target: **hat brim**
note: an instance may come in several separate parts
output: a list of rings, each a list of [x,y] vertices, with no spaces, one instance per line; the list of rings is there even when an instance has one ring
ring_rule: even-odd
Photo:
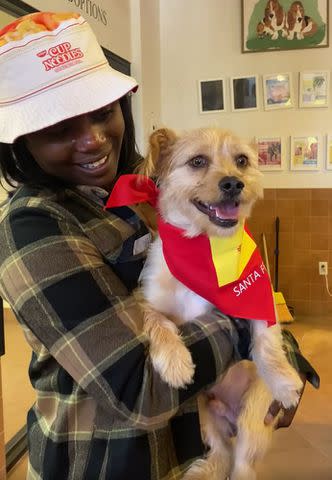
[[[137,89],[137,83],[135,79],[105,65],[80,77],[79,81],[68,81],[22,100],[7,107],[2,107],[0,111],[0,142],[12,144],[18,137],[41,130],[64,120],[99,109],[119,99],[128,93]],[[38,95],[38,101],[35,100]]]

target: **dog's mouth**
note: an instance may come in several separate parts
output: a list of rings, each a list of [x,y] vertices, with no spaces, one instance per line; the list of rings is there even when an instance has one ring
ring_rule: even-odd
[[[238,219],[239,209],[240,203],[238,199],[229,199],[216,203],[206,203],[197,199],[192,200],[192,202],[199,211],[207,215],[210,221],[219,227],[228,228],[234,227],[238,223]]]

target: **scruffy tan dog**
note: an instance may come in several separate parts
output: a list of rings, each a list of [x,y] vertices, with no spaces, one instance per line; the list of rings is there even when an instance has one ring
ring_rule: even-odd
[[[229,132],[212,128],[193,130],[180,136],[167,129],[162,129],[153,133],[150,139],[150,153],[146,159],[140,172],[156,179],[160,190],[159,199],[159,212],[165,221],[184,230],[189,238],[204,234],[211,236],[229,236],[235,233],[242,221],[249,216],[254,202],[262,196],[261,175],[257,166],[257,153],[252,147]],[[296,372],[287,362],[283,349],[280,329],[278,325],[268,328],[266,322],[252,320],[252,356],[257,369],[256,379],[246,396],[238,421],[238,434],[234,446],[217,430],[216,423],[207,407],[207,395],[201,394],[199,398],[199,406],[203,440],[210,448],[207,458],[195,461],[184,476],[184,480],[224,480],[229,474],[232,480],[249,480],[257,478],[253,467],[256,460],[264,454],[270,442],[272,427],[265,427],[263,419],[273,399],[281,401],[286,408],[297,404],[302,383]],[[147,302],[144,329],[150,340],[150,350],[153,366],[168,384],[178,388],[190,383],[194,373],[194,367],[190,354],[178,333],[177,325],[190,321],[212,309],[212,305],[186,287],[172,276],[164,259],[161,242],[158,238],[153,242],[143,274],[143,292]]]

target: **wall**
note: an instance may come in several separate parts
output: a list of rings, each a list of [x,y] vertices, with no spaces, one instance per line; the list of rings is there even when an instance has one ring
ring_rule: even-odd
[[[149,134],[161,123],[161,89],[160,66],[160,23],[159,0],[131,0],[131,23],[132,55],[132,75],[135,77],[139,84],[138,92],[132,97],[133,113],[135,121],[136,131],[136,139],[139,150],[142,154],[146,153],[147,142]]]
[[[99,41],[104,47],[108,49],[131,62],[130,20],[130,0],[35,0],[25,0],[25,3],[39,10],[50,11],[76,11],[82,14],[89,22],[94,30]]]
[[[231,129],[246,137],[282,135],[288,139],[290,135],[323,134],[332,133],[332,108],[308,109],[293,109],[264,112],[261,98],[259,111],[249,112],[231,112],[229,81],[230,77],[243,75],[291,72],[294,85],[297,86],[298,74],[302,70],[331,69],[332,63],[331,47],[292,51],[241,54],[241,0],[160,0],[161,36],[162,118],[163,123],[176,129],[191,128],[212,124]],[[265,186],[283,188],[309,188],[330,187],[332,183],[332,172],[326,172],[323,168],[321,172],[268,172],[265,176]],[[198,80],[217,78],[224,75],[227,81],[226,96],[226,112],[215,114],[200,114],[198,107]],[[289,158],[289,141],[285,158]],[[262,84],[260,90],[262,94]]]
[[[327,294],[325,284],[325,277],[318,275],[318,261],[327,261],[329,265],[329,275],[330,291],[332,289],[332,189],[265,189],[264,199],[255,206],[249,226],[262,253],[263,252],[262,233],[266,236],[271,277],[274,281],[275,217],[280,216],[279,257],[279,290],[283,293],[288,304],[293,307],[296,315],[332,315],[332,298]]]

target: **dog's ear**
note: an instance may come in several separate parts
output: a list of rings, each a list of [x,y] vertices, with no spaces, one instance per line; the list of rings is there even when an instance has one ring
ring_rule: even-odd
[[[177,137],[174,131],[166,128],[156,130],[152,133],[149,139],[149,151],[139,168],[139,173],[154,178],[160,178],[167,168],[168,164],[167,159],[169,157],[171,148],[177,140]]]

